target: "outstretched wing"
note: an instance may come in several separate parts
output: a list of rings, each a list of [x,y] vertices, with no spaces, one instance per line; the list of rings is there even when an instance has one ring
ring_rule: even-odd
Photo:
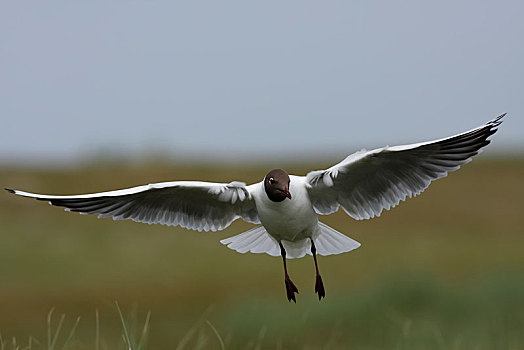
[[[425,190],[433,180],[446,176],[448,172],[456,170],[462,165],[470,161],[471,157],[479,153],[480,149],[491,142],[486,139],[496,132],[505,114],[504,114],[484,125],[462,134],[439,140],[408,145],[381,148],[369,151],[364,150],[351,154],[341,162],[326,170],[314,171],[307,174],[306,179],[309,186],[308,190],[314,207],[318,214],[329,214],[337,211],[341,205],[346,213],[357,220],[373,218],[380,215],[383,209],[389,209],[399,204],[400,201],[418,194]]]
[[[98,217],[112,217],[116,220],[129,219],[150,224],[157,223],[165,225],[177,226],[200,231],[215,231],[224,229],[239,217],[251,223],[259,223],[257,211],[249,189],[244,183],[234,182],[228,184],[187,181],[150,184],[126,189],[90,194],[62,196],[36,194],[15,190],[5,189],[15,194],[47,201],[53,205],[66,207],[66,210],[88,214],[99,213]]]

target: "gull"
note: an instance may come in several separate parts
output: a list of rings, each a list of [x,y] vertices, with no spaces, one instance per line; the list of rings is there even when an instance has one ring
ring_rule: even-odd
[[[288,301],[296,301],[297,288],[288,275],[286,259],[303,257],[307,254],[312,255],[316,272],[315,292],[320,300],[325,296],[325,288],[318,268],[317,255],[324,256],[352,251],[360,246],[358,242],[319,221],[318,215],[327,215],[336,212],[340,207],[351,217],[357,220],[370,219],[380,215],[384,209],[388,210],[403,201],[419,194],[427,188],[432,181],[443,177],[468,162],[489,143],[488,137],[495,133],[502,122],[503,114],[488,123],[458,135],[427,142],[357,151],[329,169],[312,171],[304,176],[289,175],[284,169],[274,169],[268,172],[262,181],[249,185],[242,182],[218,183],[195,181],[180,181],[156,183],[124,189],[98,193],[75,195],[48,195],[25,192],[6,188],[9,193],[46,201],[53,205],[64,207],[69,211],[85,214],[97,213],[99,218],[111,217],[115,220],[130,219],[137,222],[175,226],[201,231],[214,231],[223,230],[239,218],[251,223],[261,225],[242,233],[222,240],[222,244],[240,253],[266,253],[272,256],[281,256],[283,261],[285,289]]]

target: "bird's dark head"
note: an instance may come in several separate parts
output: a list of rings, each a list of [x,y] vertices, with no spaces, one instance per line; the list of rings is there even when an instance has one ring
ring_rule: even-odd
[[[272,201],[277,202],[281,202],[287,198],[291,199],[291,195],[289,191],[290,180],[289,176],[287,172],[281,169],[273,169],[265,176],[264,183],[265,191],[268,197]]]

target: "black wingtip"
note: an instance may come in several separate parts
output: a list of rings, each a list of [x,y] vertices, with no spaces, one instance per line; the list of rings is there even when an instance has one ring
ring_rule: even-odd
[[[500,126],[501,123],[502,125],[503,120],[502,120],[507,114],[508,113],[504,113],[495,118],[484,125],[495,131],[497,130],[498,126]]]
[[[504,113],[500,115],[497,118],[491,122],[497,125],[497,126],[501,124],[502,122],[502,118],[506,116],[507,114],[508,113]]]
[[[8,192],[14,194],[15,194],[15,190],[7,188],[3,188]]]

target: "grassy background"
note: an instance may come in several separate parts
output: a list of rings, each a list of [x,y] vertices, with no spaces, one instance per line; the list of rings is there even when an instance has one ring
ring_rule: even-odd
[[[289,261],[290,275],[300,291],[296,305],[288,303],[285,296],[281,259],[264,255],[238,254],[219,244],[220,239],[242,232],[252,226],[239,221],[221,233],[200,233],[177,228],[106,219],[69,213],[41,202],[12,196],[7,193],[0,194],[0,331],[5,339],[17,338],[19,343],[26,343],[30,334],[45,344],[47,312],[55,306],[55,314],[66,313],[65,329],[72,327],[77,316],[81,316],[74,342],[74,348],[93,348],[95,329],[95,309],[99,310],[102,345],[107,349],[122,348],[121,328],[114,304],[115,299],[129,318],[142,322],[148,310],[152,313],[149,349],[175,348],[187,340],[187,348],[219,348],[218,340],[204,321],[209,320],[216,328],[229,349],[300,349],[339,348],[370,349],[396,348],[401,349],[524,349],[524,159],[480,159],[431,185],[425,193],[370,221],[356,222],[342,213],[320,218],[323,222],[361,242],[363,246],[352,253],[318,259],[328,297],[319,303],[314,292],[314,266],[311,257]],[[228,182],[234,180],[258,182],[271,166],[222,168],[157,162],[150,164],[107,164],[55,170],[1,167],[0,185],[40,193],[65,194],[91,192],[121,188],[152,182],[189,179]],[[301,174],[325,164],[317,164],[285,167],[290,172]]]

